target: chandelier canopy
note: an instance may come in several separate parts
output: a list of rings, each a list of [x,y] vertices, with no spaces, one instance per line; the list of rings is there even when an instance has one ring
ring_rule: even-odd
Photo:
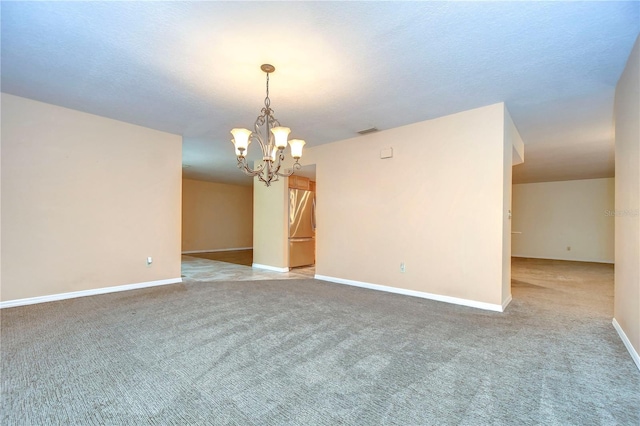
[[[269,88],[269,74],[275,72],[275,67],[269,64],[263,64],[260,69],[266,73],[266,95],[261,113],[257,118],[254,124],[254,131],[242,128],[235,128],[231,130],[233,136],[232,143],[234,144],[239,168],[247,175],[256,176],[269,187],[272,182],[278,181],[280,176],[285,177],[291,176],[295,171],[301,168],[299,161],[305,141],[297,139],[288,140],[289,128],[281,126],[279,122],[273,115],[273,111],[270,107]],[[249,144],[254,140],[258,141],[263,155],[262,162],[254,170],[248,165],[246,157]],[[280,173],[281,163],[285,158],[284,152],[288,142],[290,146],[291,155],[295,161],[291,169]]]

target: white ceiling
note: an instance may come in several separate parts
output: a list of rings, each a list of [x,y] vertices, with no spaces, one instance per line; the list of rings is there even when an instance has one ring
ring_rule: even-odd
[[[640,2],[134,2],[1,2],[1,89],[5,92],[149,127],[184,136],[183,159],[185,177],[248,185],[252,181],[237,170],[229,133],[232,127],[251,127],[264,102],[264,75],[258,66],[269,62],[277,68],[270,81],[272,105],[281,124],[292,128],[292,137],[303,138],[312,146],[356,136],[357,131],[371,127],[386,129],[503,101],[505,102],[526,144],[525,163],[514,168],[514,182],[528,182],[614,176],[612,115],[614,90],[640,28]]]

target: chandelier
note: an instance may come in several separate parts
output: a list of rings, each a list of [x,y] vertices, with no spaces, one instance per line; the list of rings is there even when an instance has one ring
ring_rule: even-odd
[[[302,149],[305,144],[304,140],[295,139],[288,141],[291,151],[291,155],[295,161],[292,168],[280,173],[281,163],[285,158],[284,151],[287,145],[287,141],[290,129],[286,127],[282,127],[277,119],[273,115],[273,111],[270,107],[269,88],[269,74],[275,72],[275,67],[269,64],[263,64],[260,69],[266,73],[266,95],[261,113],[257,118],[254,124],[254,131],[242,128],[235,128],[230,131],[233,136],[232,144],[234,144],[239,168],[246,174],[250,176],[256,176],[269,187],[272,182],[278,181],[280,177],[288,177],[301,168],[299,161],[302,155]],[[248,165],[246,157],[249,144],[254,140],[258,141],[263,155],[262,162],[254,170]]]

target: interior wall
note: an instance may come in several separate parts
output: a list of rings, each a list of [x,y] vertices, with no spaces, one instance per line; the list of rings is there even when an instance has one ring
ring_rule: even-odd
[[[504,140],[503,163],[503,205],[502,210],[503,214],[502,251],[502,301],[511,300],[511,264],[512,240],[511,236],[512,226],[512,168],[514,164],[521,164],[524,160],[524,143],[507,109],[508,108],[504,108]]]
[[[534,183],[513,185],[513,232],[520,232],[512,235],[512,254],[516,257],[524,257],[581,261],[614,263],[614,218],[612,214],[614,210],[614,178]]]
[[[2,109],[2,157],[1,161],[2,255],[1,263],[2,285],[0,299],[5,301],[122,285],[180,278],[181,137],[118,121],[2,93],[1,97]],[[147,256],[154,258],[152,264],[147,266]]]
[[[288,192],[287,179],[283,178],[267,187],[255,177],[253,188],[253,197],[254,212],[253,221],[254,225],[253,240],[253,267],[265,268],[284,271],[289,269],[288,252]]]
[[[497,104],[481,108],[333,143],[310,148],[303,157],[305,164],[316,164],[318,186],[317,191],[317,255],[316,274],[322,277],[386,286],[501,306],[503,302],[503,223],[507,213],[504,209],[505,157],[511,167],[511,145],[505,155],[504,104]],[[380,150],[393,148],[393,158],[380,159]],[[405,272],[401,272],[400,264],[405,264]]]
[[[615,322],[626,336],[628,348],[634,357],[636,363],[640,369],[640,292],[640,139],[640,37],[636,42],[622,75],[616,87],[614,119],[615,123],[615,162],[616,166],[615,195],[615,290],[614,315]]]
[[[2,136],[0,133],[0,301],[2,301],[2,267],[1,263],[2,255],[2,199],[2,162],[3,164],[2,157],[3,159],[2,152]],[[0,119],[2,116],[2,102],[0,98]],[[1,129],[1,122],[0,124],[0,131]]]
[[[253,243],[253,188],[249,186],[232,185],[187,179],[182,179],[182,252],[209,251],[251,248]]]

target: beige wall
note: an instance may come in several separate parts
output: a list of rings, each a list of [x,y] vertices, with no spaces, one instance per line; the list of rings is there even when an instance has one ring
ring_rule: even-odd
[[[511,185],[505,166],[505,157],[510,170],[512,147],[505,154],[505,109],[502,103],[447,116],[308,149],[303,158],[305,164],[316,164],[317,180],[317,275],[386,286],[498,305],[505,301],[503,259],[506,206],[511,203],[503,188]],[[393,147],[393,159],[380,159],[380,150]],[[406,273],[400,271],[400,262],[406,263]]]
[[[511,299],[511,236],[512,224],[510,211],[512,211],[512,170],[513,164],[521,164],[524,160],[524,143],[507,109],[504,107],[504,124],[503,179],[503,203],[502,210],[503,214],[502,245],[502,300],[506,301]]]
[[[614,208],[614,178],[521,184],[513,185],[513,231],[522,233],[512,235],[512,255],[518,257],[525,257],[613,263],[614,259],[614,219],[612,215]]]
[[[182,184],[182,252],[235,249],[252,247],[253,234],[253,188],[249,186],[232,185],[187,179],[183,179]]]
[[[4,301],[159,280],[180,278],[181,137],[105,118],[2,93],[2,192],[2,256],[1,263],[2,285],[0,299]],[[147,267],[146,256],[153,256],[153,264]]]
[[[274,268],[278,270],[288,270],[288,198],[287,179],[283,178],[267,187],[256,178],[253,185],[254,209],[253,262],[254,266]]]
[[[615,194],[615,208],[620,214],[615,217],[615,295],[614,318],[626,335],[635,352],[635,360],[640,369],[640,314],[640,231],[638,211],[640,207],[640,54],[640,39],[637,39],[625,69],[616,87],[614,121],[615,119],[615,155],[616,171]]]

